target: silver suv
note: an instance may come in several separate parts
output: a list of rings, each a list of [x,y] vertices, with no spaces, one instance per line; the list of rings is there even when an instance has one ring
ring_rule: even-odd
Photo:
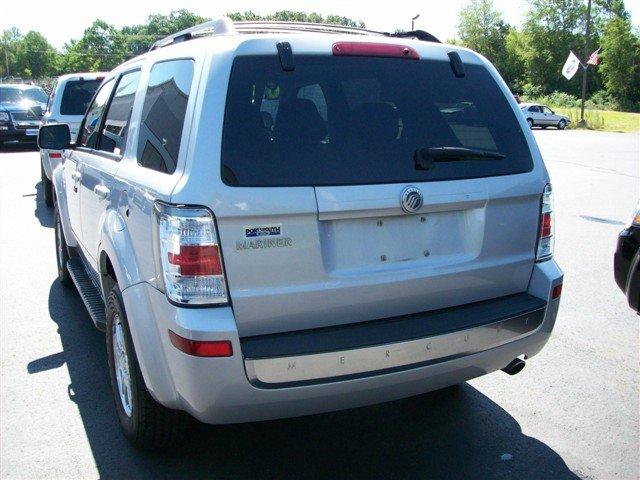
[[[176,34],[157,43],[151,51],[116,68],[103,81],[88,109],[74,145],[66,125],[46,125],[39,132],[39,147],[63,151],[63,162],[54,170],[56,242],[60,283],[76,286],[96,326],[105,332],[116,411],[126,436],[139,448],[166,446],[184,432],[190,416],[207,423],[234,423],[303,415],[387,401],[453,385],[499,369],[514,375],[546,344],[556,319],[563,276],[553,258],[552,191],[542,157],[513,97],[493,66],[471,50],[441,44],[424,32],[393,34],[324,25],[285,23],[234,23],[224,18]]]

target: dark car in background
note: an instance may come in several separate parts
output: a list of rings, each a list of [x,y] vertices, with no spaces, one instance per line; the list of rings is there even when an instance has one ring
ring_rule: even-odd
[[[617,246],[614,256],[614,275],[616,283],[626,295],[630,307],[640,314],[640,202],[634,212],[630,225],[619,234]]]
[[[49,97],[41,87],[29,84],[0,84],[0,147],[7,145],[14,145],[23,143],[36,144],[39,126]]]

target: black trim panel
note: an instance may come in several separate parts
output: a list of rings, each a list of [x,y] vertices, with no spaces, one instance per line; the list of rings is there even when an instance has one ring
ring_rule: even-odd
[[[494,299],[453,307],[404,316],[344,325],[240,338],[242,352],[245,358],[254,359],[314,354],[342,350],[347,350],[412,340],[480,326],[543,309],[547,306],[546,301],[525,293],[521,293]]]

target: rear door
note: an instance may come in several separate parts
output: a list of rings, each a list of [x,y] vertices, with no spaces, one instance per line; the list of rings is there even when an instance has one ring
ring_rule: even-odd
[[[294,71],[284,72],[277,55],[236,57],[230,79],[222,144],[222,177],[226,202],[215,207],[232,302],[241,336],[334,325],[402,315],[498,297],[526,290],[532,270],[542,184],[532,172],[533,160],[514,111],[486,68],[469,64],[465,78],[456,78],[448,61],[296,55]],[[505,156],[500,159],[471,158],[417,165],[415,152],[438,147],[472,148]]]
[[[559,118],[549,107],[543,106],[545,107],[542,107],[545,118],[548,125],[552,125],[554,126],[558,124]]]
[[[88,110],[82,126],[82,132],[78,139],[75,149],[69,150],[69,155],[64,164],[64,173],[65,177],[67,201],[70,213],[71,226],[80,244],[84,247],[82,224],[82,218],[83,212],[80,205],[81,189],[87,185],[87,179],[83,179],[84,163],[90,159],[91,152],[96,146],[99,134],[99,128],[105,108],[114,87],[114,81],[112,78],[102,86],[96,95]]]
[[[129,130],[129,123],[141,70],[134,70],[122,74],[117,81],[114,92],[104,111],[103,118],[99,124],[100,134],[95,146],[84,158],[81,199],[83,241],[91,257],[97,261],[101,236],[101,228],[107,207],[119,198],[115,190],[116,184],[114,178],[121,159],[124,154]]]

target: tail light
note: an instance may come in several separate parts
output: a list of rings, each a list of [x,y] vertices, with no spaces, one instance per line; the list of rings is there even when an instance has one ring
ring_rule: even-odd
[[[154,210],[156,221],[155,237],[156,255],[159,260],[157,266],[160,286],[164,289],[168,299],[176,304],[187,305],[220,305],[228,303],[227,287],[224,275],[223,264],[214,217],[211,211],[203,207],[175,206],[156,201]]]
[[[551,184],[547,184],[544,189],[541,201],[539,228],[536,257],[536,261],[543,261],[552,258],[554,249],[553,199],[552,189]]]
[[[60,159],[62,158],[62,154],[59,152],[49,152],[49,158],[54,159]]]

